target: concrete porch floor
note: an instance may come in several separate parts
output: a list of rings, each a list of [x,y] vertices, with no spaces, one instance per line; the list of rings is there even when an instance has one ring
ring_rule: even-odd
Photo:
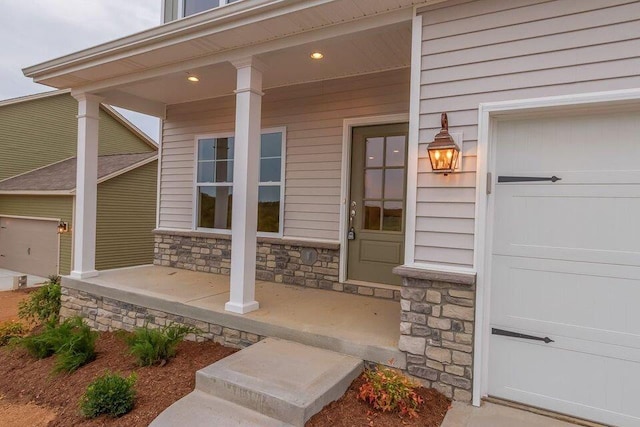
[[[229,299],[229,277],[225,276],[158,266],[141,266],[130,268],[102,271],[98,277],[80,280],[64,277],[63,285],[105,297],[202,321],[214,323],[264,336],[286,339],[355,356],[361,359],[406,368],[406,360],[404,354],[398,350],[400,315],[400,302],[343,293],[261,281],[256,281],[256,298],[260,305],[259,310],[243,315],[234,314],[224,310],[224,305]]]

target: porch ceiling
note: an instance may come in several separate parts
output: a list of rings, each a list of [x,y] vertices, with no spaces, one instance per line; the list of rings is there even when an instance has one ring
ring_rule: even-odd
[[[258,58],[266,65],[264,73],[264,88],[266,89],[308,82],[409,67],[411,60],[411,28],[409,23],[401,23],[349,35],[307,43],[259,55]],[[200,81],[195,84],[186,80],[187,72],[178,72],[117,88],[119,92],[167,104],[174,104],[232,94],[236,84],[236,69],[228,62],[191,69],[189,73],[197,75]],[[321,51],[324,55],[323,60],[312,60],[309,55],[315,51]],[[108,99],[110,94],[107,90],[104,94]]]
[[[228,61],[257,55],[271,67],[265,76],[266,88],[408,66],[410,51],[410,21],[413,14],[412,6],[436,3],[444,0],[244,0],[173,22],[124,38],[25,69],[24,74],[39,83],[58,88],[70,88],[75,92],[99,93],[111,97],[106,102],[147,113],[158,111],[164,105],[228,93],[235,80],[234,71]],[[181,84],[186,71],[216,76],[215,81],[203,79],[198,88]],[[324,60],[314,63],[309,60],[310,49],[322,49],[328,53]]]

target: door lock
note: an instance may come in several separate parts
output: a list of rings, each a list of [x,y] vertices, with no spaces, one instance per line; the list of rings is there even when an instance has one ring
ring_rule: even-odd
[[[355,230],[353,224],[354,219],[356,215],[356,209],[357,203],[354,201],[352,201],[350,206],[349,223],[349,228],[347,238],[349,240],[355,240],[356,236]]]

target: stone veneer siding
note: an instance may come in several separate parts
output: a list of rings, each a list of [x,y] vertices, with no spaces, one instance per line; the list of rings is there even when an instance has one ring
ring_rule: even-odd
[[[403,284],[401,290],[401,316],[399,349],[407,354],[407,372],[449,397],[464,402],[472,402],[473,351],[475,296],[475,276],[470,276],[432,272],[426,272],[410,268],[400,267],[394,271],[403,277]]]
[[[190,334],[186,339],[196,341],[212,340],[217,343],[234,348],[244,348],[266,338],[252,333],[165,312],[151,309],[109,298],[69,288],[63,286],[61,300],[62,305],[60,312],[61,320],[80,315],[92,329],[100,331],[109,331],[122,330],[133,331],[135,327],[141,327],[146,324],[152,328],[159,328],[172,324],[178,324],[194,326],[202,332],[198,335]]]
[[[400,300],[400,290],[343,283],[339,282],[340,249],[338,244],[316,242],[288,241],[281,239],[259,237],[256,252],[256,279],[267,281],[350,293],[387,299]],[[175,231],[155,230],[154,264],[158,265],[210,273],[230,275],[231,236],[189,231],[180,232]]]

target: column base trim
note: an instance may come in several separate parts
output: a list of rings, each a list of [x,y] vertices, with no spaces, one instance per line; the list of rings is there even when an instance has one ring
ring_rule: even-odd
[[[239,314],[245,314],[259,309],[259,304],[257,301],[253,301],[241,304],[230,301],[225,304],[225,311],[227,311]]]
[[[69,275],[71,278],[76,279],[84,279],[93,277],[97,277],[100,273],[96,270],[93,270],[89,271],[71,271]]]

